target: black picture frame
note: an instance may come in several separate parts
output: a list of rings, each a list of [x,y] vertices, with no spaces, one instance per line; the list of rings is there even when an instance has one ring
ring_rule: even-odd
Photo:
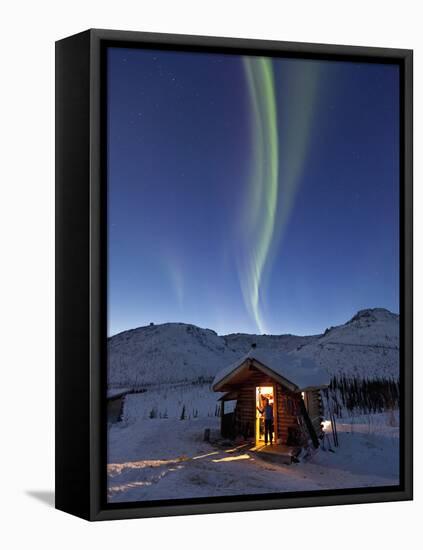
[[[56,508],[88,520],[98,520],[333,505],[412,500],[413,460],[412,456],[413,408],[412,364],[413,348],[412,269],[412,169],[413,139],[412,120],[413,54],[411,50],[162,34],[91,29],[56,42],[56,372]],[[400,333],[401,383],[400,452],[401,482],[398,488],[374,488],[245,497],[231,497],[145,503],[108,504],[106,500],[106,422],[105,418],[107,341],[107,209],[105,143],[106,88],[105,83],[105,49],[110,45],[190,51],[217,51],[241,54],[298,57],[317,59],[359,60],[398,64],[400,68],[401,94],[401,127],[400,160],[401,180],[400,216]]]

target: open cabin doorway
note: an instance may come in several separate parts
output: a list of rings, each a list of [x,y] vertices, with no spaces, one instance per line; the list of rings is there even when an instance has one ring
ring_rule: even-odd
[[[267,401],[268,400],[273,409],[273,417],[275,420],[274,393],[274,386],[256,386],[256,420],[255,433],[256,445],[265,443],[265,416],[264,412]],[[273,419],[272,428],[273,436],[272,438],[274,442],[274,421]]]

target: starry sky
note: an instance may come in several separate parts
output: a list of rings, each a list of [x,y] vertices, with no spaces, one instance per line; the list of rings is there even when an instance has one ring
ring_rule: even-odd
[[[187,322],[225,334],[233,332],[315,334],[351,318],[360,309],[377,306],[399,311],[399,69],[396,65],[151,50],[108,48],[108,333],[113,334],[150,323]]]

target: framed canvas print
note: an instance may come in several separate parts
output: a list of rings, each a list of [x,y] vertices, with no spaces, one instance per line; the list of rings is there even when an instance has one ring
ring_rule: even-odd
[[[92,520],[402,500],[412,499],[412,51],[406,50],[92,30],[56,42],[56,508]]]

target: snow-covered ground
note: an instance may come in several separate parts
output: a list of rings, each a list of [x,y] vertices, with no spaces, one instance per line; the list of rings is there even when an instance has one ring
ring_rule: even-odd
[[[330,431],[327,432],[325,450],[321,449],[307,461],[287,466],[268,462],[253,455],[241,444],[223,448],[215,444],[203,441],[204,430],[211,427],[212,435],[218,433],[219,417],[197,417],[190,420],[147,418],[132,419],[109,426],[108,469],[108,492],[110,502],[117,502],[256,494],[332,489],[397,485],[399,481],[399,430],[398,412],[354,417],[337,424],[340,447],[328,451],[328,443],[333,444]]]
[[[374,414],[351,418],[341,398],[339,388],[331,390],[330,409],[344,418],[338,420],[339,447],[330,451],[331,434],[326,437],[325,450],[321,449],[306,462],[286,466],[268,462],[249,453],[246,447],[223,448],[203,441],[204,430],[209,427],[216,436],[219,428],[219,395],[210,390],[210,384],[217,371],[238,360],[256,343],[258,349],[278,351],[303,358],[310,358],[326,369],[331,377],[346,376],[358,384],[352,395],[355,399],[354,410],[380,410],[397,404],[394,398],[374,404],[359,384],[378,379],[382,387],[390,381],[397,381],[399,372],[399,316],[386,310],[377,308],[360,311],[345,324],[327,329],[324,334],[304,337],[289,335],[256,335],[236,334],[220,336],[211,330],[180,323],[147,326],[119,334],[109,339],[108,383],[108,398],[126,394],[123,398],[122,422],[109,424],[108,439],[108,471],[109,497],[112,502],[237,495],[392,485],[399,483],[399,430],[397,413]]]
[[[211,417],[219,414],[219,410],[218,397],[223,394],[212,392],[209,384],[177,383],[179,384],[168,384],[158,385],[141,394],[126,394],[123,415],[123,420],[127,422],[135,422],[141,419],[159,418],[179,419],[183,416],[186,420],[199,417]]]

